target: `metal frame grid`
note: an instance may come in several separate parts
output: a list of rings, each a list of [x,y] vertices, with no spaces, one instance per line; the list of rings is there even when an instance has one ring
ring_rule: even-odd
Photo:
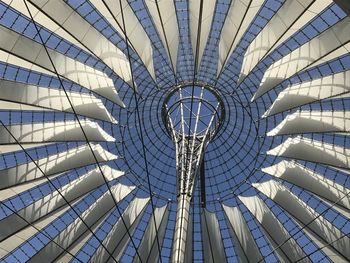
[[[139,56],[125,39],[129,33],[122,29],[126,36],[119,34],[89,1],[76,1],[70,0],[66,3],[123,52],[129,58],[134,84],[130,85],[117,76],[101,59],[83,50],[32,21],[5,4],[0,2],[0,24],[64,55],[100,71],[112,79],[120,97],[126,105],[125,110],[105,98],[69,80],[0,62],[0,79],[31,84],[57,90],[88,94],[98,99],[119,123],[115,125],[100,119],[94,120],[108,133],[116,138],[116,142],[97,142],[105,149],[120,156],[118,160],[105,162],[112,167],[124,171],[125,175],[107,183],[66,205],[63,214],[45,228],[40,228],[33,222],[26,222],[38,232],[10,254],[3,260],[24,261],[37,253],[49,242],[55,242],[54,238],[102,194],[110,191],[110,187],[119,183],[136,186],[134,191],[101,218],[100,225],[95,225],[85,245],[75,254],[65,248],[61,250],[72,256],[74,262],[87,262],[92,254],[105,239],[108,232],[135,197],[152,197],[127,244],[120,261],[129,261],[136,256],[146,225],[151,224],[155,207],[169,204],[170,211],[163,242],[159,245],[160,261],[169,262],[171,255],[176,213],[176,175],[175,150],[162,121],[161,108],[171,87],[184,81],[192,81],[195,64],[196,50],[191,50],[188,1],[175,0],[176,13],[179,30],[179,50],[175,77],[166,49],[155,27],[151,16],[142,0],[128,1],[139,22],[151,41],[154,51],[153,56],[156,74],[155,81],[150,75]],[[349,110],[349,97],[341,97],[313,102],[264,118],[260,118],[277,98],[278,94],[288,86],[350,70],[350,55],[346,54],[316,66],[308,68],[295,74],[253,102],[249,102],[269,66],[340,21],[347,16],[335,3],[331,5],[262,60],[240,84],[236,84],[241,68],[244,52],[252,41],[285,1],[266,0],[234,51],[227,60],[227,64],[216,79],[218,41],[231,1],[227,0],[218,0],[206,47],[195,79],[215,86],[222,94],[225,107],[225,118],[217,135],[207,148],[205,162],[207,210],[216,213],[227,260],[233,262],[238,260],[237,251],[228,230],[229,224],[222,208],[222,204],[239,207],[263,258],[270,262],[278,262],[278,255],[266,237],[266,231],[237,196],[259,196],[312,262],[327,261],[325,253],[308,236],[304,230],[305,225],[300,223],[278,203],[254,188],[251,184],[273,180],[279,182],[326,220],[339,229],[344,237],[349,235],[350,221],[336,209],[337,203],[332,202],[328,204],[308,190],[264,173],[259,169],[286,159],[297,163],[344,187],[350,188],[349,178],[344,170],[311,161],[267,155],[266,152],[290,138],[296,138],[297,134],[292,134],[269,137],[265,135],[290,114],[301,110],[326,112],[343,111]],[[44,176],[47,181],[1,202],[0,220],[12,214],[20,215],[19,211],[45,196],[69,184],[91,169],[98,168],[102,162],[63,172],[60,176]],[[81,141],[59,142],[30,149],[24,149],[25,143],[19,143],[20,151],[8,154],[1,154],[0,165],[2,170],[81,146],[94,141],[81,139]],[[74,112],[47,111],[44,106],[42,111],[30,111],[26,110],[0,111],[1,123],[3,127],[15,124],[25,124],[90,119]],[[196,185],[189,216],[193,219],[193,261],[202,262],[204,257],[201,227],[200,186]],[[297,135],[303,138],[349,148],[348,133],[327,133],[309,132]]]

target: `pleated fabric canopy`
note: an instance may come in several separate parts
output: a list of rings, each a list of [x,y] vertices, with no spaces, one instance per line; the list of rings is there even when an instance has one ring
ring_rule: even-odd
[[[0,0],[0,262],[311,262],[350,262],[350,4],[347,0]],[[201,158],[201,174],[195,179],[185,224],[180,225],[187,234],[184,238],[185,249],[174,252],[177,216],[179,154],[165,124],[162,110],[172,91],[182,87],[209,87],[221,100],[224,114],[217,132],[208,144]]]

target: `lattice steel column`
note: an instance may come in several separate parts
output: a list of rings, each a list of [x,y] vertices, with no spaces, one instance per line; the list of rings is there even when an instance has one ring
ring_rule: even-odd
[[[172,262],[184,262],[186,253],[187,230],[190,210],[190,205],[194,186],[202,164],[205,150],[210,141],[215,135],[222,122],[224,115],[224,107],[219,95],[214,88],[200,83],[192,84],[183,83],[172,90],[166,98],[163,107],[163,120],[168,132],[172,139],[175,145],[176,152],[178,204],[172,256]]]

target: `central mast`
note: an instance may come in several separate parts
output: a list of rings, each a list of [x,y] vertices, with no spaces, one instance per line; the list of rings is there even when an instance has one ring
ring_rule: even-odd
[[[176,156],[178,205],[177,210],[172,257],[172,262],[185,262],[186,248],[187,232],[191,200],[196,180],[200,172],[204,154],[206,147],[216,134],[224,116],[224,107],[221,99],[215,89],[207,85],[196,83],[194,87],[190,84],[182,84],[174,88],[168,95],[165,100],[163,107],[163,120],[167,130],[175,145]]]

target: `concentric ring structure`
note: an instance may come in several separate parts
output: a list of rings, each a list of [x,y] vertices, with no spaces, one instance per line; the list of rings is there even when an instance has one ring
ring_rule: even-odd
[[[350,17],[349,0],[23,0],[1,0],[0,8],[0,262],[10,262],[314,262],[350,262],[350,257]],[[218,96],[224,113],[217,130],[206,146],[187,209],[186,224],[178,225],[184,232],[180,253],[174,253],[178,202],[177,152],[164,120],[163,107],[169,100],[169,92],[185,83],[189,91],[189,113],[194,112],[198,87],[210,87]],[[198,121],[207,123],[205,110]],[[211,94],[202,97],[203,101],[210,101]]]

